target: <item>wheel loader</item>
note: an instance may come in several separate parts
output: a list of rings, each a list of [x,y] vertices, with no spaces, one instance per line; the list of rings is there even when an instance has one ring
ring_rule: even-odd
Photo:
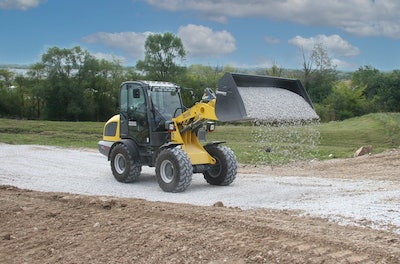
[[[227,73],[219,80],[216,92],[206,87],[202,100],[187,109],[182,103],[180,86],[173,83],[153,81],[128,81],[120,84],[119,113],[107,121],[103,130],[103,139],[98,143],[99,151],[107,157],[110,162],[112,173],[117,181],[127,183],[136,181],[140,175],[142,166],[155,167],[156,178],[161,189],[166,192],[183,192],[190,186],[193,173],[202,173],[208,184],[224,186],[231,184],[235,180],[237,172],[237,161],[235,155],[231,149],[223,145],[224,141],[217,141],[206,143],[206,133],[214,131],[216,126],[216,121],[225,122],[232,122],[253,119],[258,117],[248,115],[241,93],[246,93],[246,87],[273,87],[287,90],[303,98],[313,110],[312,104],[305,90],[299,81],[272,77]]]

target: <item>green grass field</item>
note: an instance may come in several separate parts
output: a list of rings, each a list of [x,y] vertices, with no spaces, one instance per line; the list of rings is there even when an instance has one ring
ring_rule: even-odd
[[[209,135],[209,140],[227,140],[226,145],[233,149],[240,163],[253,163],[278,164],[298,160],[317,158],[318,159],[327,159],[330,154],[338,158],[350,157],[360,147],[364,145],[372,145],[374,154],[390,149],[400,147],[400,113],[381,113],[371,114],[338,122],[333,122],[314,125],[281,127],[241,125],[220,125],[215,132]],[[79,148],[97,148],[97,142],[101,139],[103,123],[91,122],[65,122],[43,121],[0,119],[0,142],[11,144],[27,144],[50,145]]]
[[[97,148],[97,142],[102,136],[103,123],[93,122],[66,122],[44,121],[20,120],[0,119],[0,142],[12,144],[26,144],[49,145],[68,147],[74,147]]]

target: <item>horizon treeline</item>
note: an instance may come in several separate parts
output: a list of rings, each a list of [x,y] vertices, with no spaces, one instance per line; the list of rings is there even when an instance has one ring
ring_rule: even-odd
[[[163,73],[162,77],[157,77],[157,62],[152,65],[144,65],[147,61],[141,61],[134,67],[125,67],[118,61],[109,61],[96,58],[87,51],[77,46],[70,49],[64,49],[56,47],[49,48],[42,56],[42,60],[28,67],[25,74],[17,74],[6,68],[0,68],[0,118],[36,119],[45,120],[78,121],[105,121],[118,112],[118,101],[119,87],[122,82],[129,80],[157,80],[174,82],[184,87],[182,95],[184,104],[189,107],[201,98],[205,87],[215,89],[219,78],[226,72],[232,72],[300,79],[314,104],[317,113],[323,122],[340,120],[375,112],[400,112],[400,70],[395,70],[388,72],[382,72],[370,65],[364,66],[353,72],[339,72],[328,60],[323,64],[316,64],[318,60],[323,61],[315,53],[323,54],[324,48],[317,46],[315,52],[305,59],[301,69],[288,70],[275,65],[270,68],[260,69],[238,69],[228,65],[215,67],[196,64],[185,67],[173,65],[173,73],[169,74],[168,70]],[[196,101],[187,90],[193,90]]]

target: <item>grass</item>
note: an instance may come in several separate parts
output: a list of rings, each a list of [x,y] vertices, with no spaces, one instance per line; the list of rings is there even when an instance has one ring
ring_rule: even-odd
[[[298,160],[311,159],[318,156],[317,148],[319,135],[319,131],[313,126],[255,126],[247,125],[236,126],[228,125],[226,126],[219,126],[214,134],[210,135],[210,140],[224,139],[227,141],[226,145],[230,147],[235,153],[238,159],[242,163],[280,164]]]
[[[49,145],[68,147],[72,147],[97,148],[97,141],[101,139],[102,133],[103,123],[93,122],[66,122],[44,121],[0,119],[0,142],[11,144],[26,144]]]
[[[370,114],[360,117],[354,118],[339,122],[333,122],[319,125],[318,129],[320,132],[320,142],[319,147],[320,157],[325,157],[330,154],[332,154],[336,157],[349,157],[360,147],[366,145],[373,145],[373,153],[379,153],[389,149],[400,147],[400,113],[379,113],[377,114]]]
[[[311,125],[300,127],[263,127],[259,128],[248,126],[235,126],[229,125],[217,127],[215,134],[211,135],[212,139],[226,139],[227,145],[233,149],[240,162],[245,163],[255,163],[260,162],[269,164],[280,163],[285,163],[294,159],[298,160],[304,158],[308,159],[315,158],[322,160],[332,157],[341,158],[347,158],[353,156],[356,150],[362,146],[369,145],[373,145],[373,153],[379,153],[386,150],[400,147],[400,113],[378,113],[376,114],[371,114],[338,122],[332,122],[315,125]],[[256,130],[265,130],[261,132],[263,138],[255,137],[254,134]],[[273,152],[266,152],[265,149],[272,149],[278,152],[278,157],[273,157]],[[292,156],[285,154],[287,151],[301,154]],[[317,148],[312,147],[312,143],[317,144]],[[278,148],[273,146],[278,144]],[[300,142],[305,139],[306,141]]]
[[[248,125],[220,125],[215,132],[209,135],[209,140],[227,140],[226,146],[232,147],[240,163],[283,163],[293,160],[308,158],[327,159],[330,154],[338,158],[350,157],[360,147],[366,145],[372,145],[374,154],[390,149],[400,147],[400,113],[380,113],[372,114],[339,122],[333,122],[316,125],[310,125],[299,127],[271,127],[263,126],[259,127]],[[50,145],[80,148],[97,148],[97,143],[101,138],[104,123],[92,122],[64,122],[20,120],[0,119],[0,142],[11,144],[27,144]],[[301,153],[293,156],[292,153]],[[317,146],[312,146],[313,142]]]

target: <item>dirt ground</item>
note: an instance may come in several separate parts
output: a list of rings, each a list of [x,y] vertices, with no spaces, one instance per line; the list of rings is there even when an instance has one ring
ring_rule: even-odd
[[[400,235],[385,231],[380,231],[364,227],[341,226],[323,219],[300,216],[291,211],[253,210],[226,207],[221,203],[217,203],[212,206],[198,206],[147,201],[138,199],[132,199],[77,195],[62,193],[47,193],[24,190],[9,186],[0,186],[0,263],[256,263],[400,263]],[[240,173],[264,173],[270,175],[298,175],[334,178],[393,180],[397,184],[400,180],[400,150],[394,150],[380,154],[348,159],[337,159],[326,161],[297,164],[293,166],[271,168],[267,167],[240,166]]]

